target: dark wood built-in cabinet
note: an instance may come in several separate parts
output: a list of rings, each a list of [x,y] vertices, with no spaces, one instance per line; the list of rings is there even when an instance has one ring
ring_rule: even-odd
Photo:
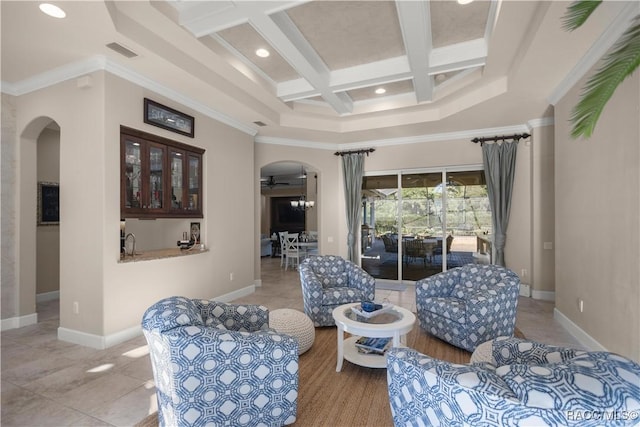
[[[121,126],[121,218],[202,218],[202,157],[205,150],[127,127]]]

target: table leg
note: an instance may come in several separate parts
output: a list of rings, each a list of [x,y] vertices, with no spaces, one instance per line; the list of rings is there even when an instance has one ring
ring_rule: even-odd
[[[344,354],[344,330],[341,325],[337,325],[337,359],[336,372],[340,372],[342,367]]]
[[[402,346],[401,337],[399,331],[395,331],[393,337],[393,347],[398,347]]]

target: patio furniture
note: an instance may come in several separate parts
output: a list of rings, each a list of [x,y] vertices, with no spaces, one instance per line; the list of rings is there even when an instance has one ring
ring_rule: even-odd
[[[430,333],[456,346],[472,352],[479,344],[500,336],[512,336],[514,332],[519,291],[520,279],[514,272],[503,267],[495,265],[484,265],[469,264],[416,281],[416,304],[417,314],[421,327]]]
[[[385,251],[391,253],[397,253],[398,251],[398,244],[397,235],[383,234],[381,237],[383,241],[385,247]]]
[[[142,318],[142,329],[148,344],[155,384],[160,426],[246,425],[248,421],[260,420],[264,425],[280,425],[291,424],[296,421],[298,378],[298,341],[293,337],[270,330],[268,324],[268,308],[257,305],[234,305],[211,301],[191,299],[183,297],[171,297],[159,301],[147,309]]]
[[[405,348],[393,348],[387,352],[387,372],[389,397],[394,424],[398,426],[416,425],[551,426],[600,426],[605,425],[628,426],[637,425],[640,408],[640,365],[627,358],[608,352],[587,352],[568,348],[551,346],[517,338],[500,337],[491,342],[491,361],[468,365],[454,364]]]
[[[427,243],[422,239],[418,238],[414,239],[408,239],[403,241],[404,247],[403,247],[405,262],[406,265],[417,259],[422,259],[424,265],[426,266],[427,262],[427,258],[431,258],[433,253],[433,244]]]
[[[330,255],[309,257],[299,266],[299,271],[303,295],[304,311],[312,320],[315,326],[335,326],[335,321],[332,315],[333,309],[344,304],[366,301],[373,301],[375,297],[375,279],[357,265],[338,256]]]

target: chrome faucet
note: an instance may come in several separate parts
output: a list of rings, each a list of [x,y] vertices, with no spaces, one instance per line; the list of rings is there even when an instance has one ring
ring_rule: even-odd
[[[125,255],[127,255],[127,250],[126,252],[127,245],[128,238],[131,237],[133,242],[131,250],[131,253],[128,254],[132,256],[132,258],[135,254],[135,251],[136,239],[134,234],[132,233],[128,233],[125,238],[124,244],[125,246]]]

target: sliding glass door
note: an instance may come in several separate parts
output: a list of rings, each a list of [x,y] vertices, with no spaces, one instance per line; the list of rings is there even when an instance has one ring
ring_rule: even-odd
[[[491,217],[483,171],[478,167],[461,170],[414,171],[400,172],[394,174],[365,176],[363,182],[362,267],[376,279],[415,281],[448,269],[476,261],[473,254],[478,251],[479,242],[487,240],[491,230]]]

